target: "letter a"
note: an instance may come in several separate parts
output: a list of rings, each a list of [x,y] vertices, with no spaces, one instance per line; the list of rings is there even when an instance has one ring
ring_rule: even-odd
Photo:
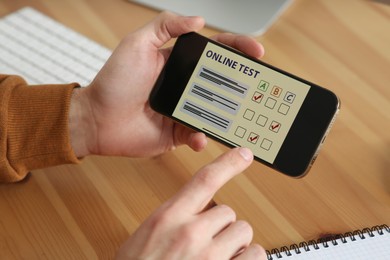
[[[269,83],[263,80],[261,80],[257,88],[262,91],[264,92],[267,91],[268,87],[269,87]]]

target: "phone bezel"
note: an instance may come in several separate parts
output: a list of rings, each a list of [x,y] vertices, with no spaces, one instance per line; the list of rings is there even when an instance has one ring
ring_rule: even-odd
[[[326,89],[287,72],[242,53],[230,47],[205,37],[196,33],[189,33],[183,35],[178,38],[171,53],[150,94],[150,104],[152,109],[185,125],[198,131],[202,130],[172,116],[174,110],[208,42],[210,42],[269,68],[306,84],[310,85],[310,89],[299,111],[273,164],[256,157],[256,160],[267,165],[272,168],[289,176],[294,177],[302,177],[307,173],[315,159],[319,149],[340,107],[340,102],[338,97],[332,92]],[[205,134],[214,139],[232,148],[232,145],[206,132]]]

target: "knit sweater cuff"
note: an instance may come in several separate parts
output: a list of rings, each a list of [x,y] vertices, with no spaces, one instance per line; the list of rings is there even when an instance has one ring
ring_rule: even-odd
[[[73,89],[79,85],[75,84],[27,86],[23,80],[19,78],[19,84],[15,84],[10,93],[6,123],[7,125],[7,146],[8,174],[0,176],[0,181],[6,181],[11,182],[23,179],[30,170],[62,164],[78,162],[70,144],[68,118],[71,97]]]

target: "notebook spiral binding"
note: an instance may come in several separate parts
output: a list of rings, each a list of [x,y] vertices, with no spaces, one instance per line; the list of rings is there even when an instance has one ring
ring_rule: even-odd
[[[344,243],[348,243],[347,237],[352,241],[356,241],[358,238],[362,239],[366,239],[366,236],[371,237],[378,235],[383,235],[385,232],[390,233],[390,229],[388,225],[384,224],[385,225],[378,225],[371,228],[365,228],[361,230],[356,230],[352,232],[347,232],[347,233],[325,238],[321,238],[317,240],[311,240],[307,242],[302,242],[298,244],[293,244],[289,246],[291,247],[284,246],[279,249],[275,248],[271,250],[266,250],[268,260],[280,259],[283,258],[282,252],[288,256],[292,256],[292,253],[298,254],[302,253],[302,250],[308,252],[313,249],[318,250],[322,247],[326,248],[332,246],[338,246],[339,242]],[[272,257],[276,255],[276,258]]]

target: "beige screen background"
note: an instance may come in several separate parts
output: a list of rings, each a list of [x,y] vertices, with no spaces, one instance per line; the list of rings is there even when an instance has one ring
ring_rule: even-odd
[[[276,157],[298,113],[309,90],[310,86],[245,58],[209,42],[206,46],[173,114],[174,117],[190,124],[235,146],[241,146],[250,148],[256,156],[272,164]]]

